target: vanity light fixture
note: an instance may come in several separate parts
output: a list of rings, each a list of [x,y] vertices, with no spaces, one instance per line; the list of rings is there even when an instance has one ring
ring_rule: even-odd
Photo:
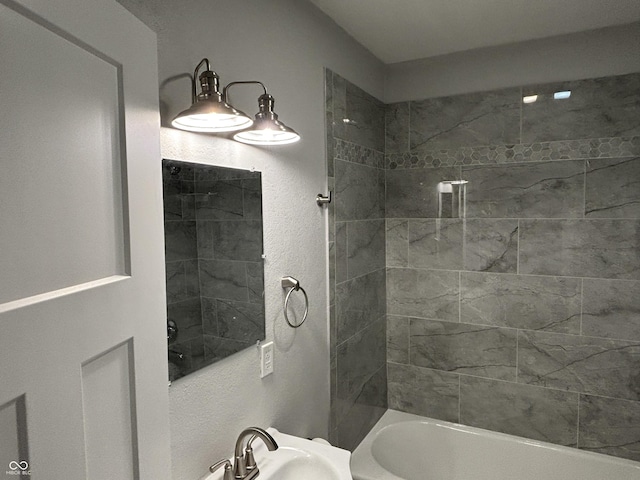
[[[239,132],[234,135],[235,140],[244,143],[256,145],[282,145],[296,142],[300,139],[300,135],[280,121],[277,114],[273,111],[274,99],[267,91],[265,86],[259,81],[244,81],[232,82],[225,86],[221,94],[218,74],[210,70],[210,61],[205,57],[196,67],[192,81],[192,106],[176,116],[172,122],[172,126],[179,129],[202,133]],[[265,92],[258,98],[259,110],[255,117],[255,122],[246,114],[227,103],[229,88],[239,84],[259,84]],[[202,93],[196,94],[196,79],[198,78]],[[198,71],[205,65],[207,69],[198,76]]]

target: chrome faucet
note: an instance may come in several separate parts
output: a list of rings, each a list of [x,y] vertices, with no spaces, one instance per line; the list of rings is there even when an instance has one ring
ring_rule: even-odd
[[[235,480],[251,480],[259,475],[259,470],[253,455],[252,443],[256,438],[260,438],[265,444],[269,451],[273,451],[278,449],[278,445],[271,435],[261,428],[255,427],[249,427],[241,432],[235,444],[233,474]],[[245,450],[244,455],[242,450],[244,441],[246,437],[250,437]]]

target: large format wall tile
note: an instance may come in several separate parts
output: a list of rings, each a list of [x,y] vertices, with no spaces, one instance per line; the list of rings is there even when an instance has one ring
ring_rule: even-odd
[[[199,272],[197,259],[173,262],[166,262],[166,299],[169,304],[193,298],[197,298],[200,294],[199,281]]]
[[[578,394],[505,382],[465,376],[461,377],[460,394],[460,422],[464,424],[533,439],[575,447],[578,412]]]
[[[387,310],[388,314],[411,316],[426,318],[439,319],[455,322],[459,320],[458,306],[459,302],[458,285],[458,272],[435,271],[415,269],[387,268]]]
[[[582,395],[580,399],[580,414],[578,447],[583,449],[630,459],[640,462],[640,402]]]
[[[460,180],[460,168],[438,168],[434,169],[396,170],[386,170],[386,218],[433,218],[458,216],[450,211],[447,215],[439,214],[439,198],[438,187],[439,183]]]
[[[374,219],[384,218],[384,171],[379,169],[335,159],[336,179],[336,221]]]
[[[377,220],[347,222],[347,256],[348,278],[353,278],[385,267],[385,219]]]
[[[409,139],[409,101],[387,105],[385,111],[385,154],[406,152],[410,150]]]
[[[255,262],[245,262],[247,281],[248,299],[250,303],[256,303],[264,305],[264,265],[262,260]]]
[[[410,102],[410,122],[411,148],[440,149],[463,146],[468,146],[519,143],[520,131],[519,121],[520,111],[520,87],[496,91],[477,93]]]
[[[501,326],[533,330],[543,330],[564,333],[580,334],[581,290],[580,279],[570,278],[471,273],[462,273],[461,278],[461,322]]]
[[[263,252],[262,231],[262,221],[258,220],[243,220],[239,221],[212,221],[198,222],[198,230],[202,229],[208,229],[213,252],[213,258],[222,260],[259,261]],[[198,232],[198,240],[200,240],[200,232]]]
[[[522,142],[526,143],[543,141],[611,137],[626,137],[640,134],[640,125],[637,112],[640,107],[640,74],[628,75],[550,84],[528,86],[523,89],[523,95],[538,95],[538,101],[528,104],[523,104],[522,113]],[[563,100],[553,100],[553,92],[571,90],[570,98]]]
[[[595,218],[640,218],[640,158],[628,158],[624,159],[593,160],[588,163],[585,191],[585,216]]]
[[[347,222],[335,222],[335,283],[342,283],[348,279],[347,243]]]
[[[334,128],[333,133],[334,137],[380,151],[384,150],[385,135],[384,116],[384,105],[378,100],[350,82],[346,81],[338,75],[334,74],[333,105]],[[346,118],[350,122],[343,122]]]
[[[338,419],[342,419],[353,403],[357,401],[363,394],[365,387],[379,370],[386,365],[385,340],[385,319],[380,319],[337,346],[337,395],[340,405]],[[386,390],[383,398],[386,400]]]
[[[217,309],[218,335],[223,337],[254,344],[259,340],[265,339],[265,322],[263,304],[240,302],[229,300],[216,300]]]
[[[353,451],[370,431],[387,409],[387,386],[386,365],[376,371],[363,386],[361,392],[348,403],[348,408],[338,423],[336,428],[337,442],[342,448]]]
[[[385,313],[386,296],[385,291],[385,269],[380,270],[346,281],[336,286],[336,303],[338,344],[342,342],[366,326],[380,319]]]
[[[415,414],[452,422],[459,422],[458,411],[459,375],[415,366],[388,363],[388,388],[389,408]]]
[[[167,319],[175,321],[179,330],[179,334],[178,341],[183,342],[192,339],[200,337],[203,331],[202,326],[202,320],[200,298],[195,298],[167,305]]]
[[[196,186],[199,190],[196,200],[196,215],[198,220],[227,220],[243,218],[243,195],[242,180],[236,179],[234,180],[223,180],[208,182],[196,182]]]
[[[407,317],[388,315],[387,318],[387,360],[390,362],[409,364],[409,318]]]
[[[421,268],[499,272],[517,272],[517,247],[518,221],[510,219],[473,219],[469,220],[451,219],[409,219],[408,224],[408,267]],[[403,252],[403,238],[395,236],[387,241],[400,256]]]
[[[469,270],[491,272],[517,273],[518,233],[518,221],[513,219],[471,219],[465,221],[464,226],[465,231],[464,258],[464,269]]]
[[[518,343],[518,382],[554,388],[571,390],[583,393],[635,400],[640,400],[640,343],[570,335],[527,331],[520,331]]]
[[[582,331],[584,335],[640,341],[640,282],[636,281],[584,279],[583,293],[584,297],[582,311]]]
[[[640,221],[634,220],[520,220],[520,252],[519,265],[520,273],[529,274],[575,276],[628,279],[640,279]]]
[[[562,162],[539,163],[503,166],[462,167],[462,178],[469,182],[466,186],[467,196],[466,212],[467,218],[482,217],[507,218],[582,218],[584,209],[583,201],[584,193],[584,161],[566,161]]]
[[[170,262],[180,260],[194,259],[198,257],[197,249],[196,222],[192,221],[170,221],[165,223],[165,261]]]
[[[410,322],[410,364],[446,371],[514,381],[516,377],[516,356],[517,338],[515,329],[490,327],[412,318]]]
[[[201,294],[206,297],[241,301],[248,301],[248,294],[246,268],[244,262],[215,260],[200,260]]]
[[[382,152],[385,146],[385,109],[384,104],[358,87],[349,82],[346,88],[347,118],[352,122],[345,124],[344,137],[338,137],[357,144]]]
[[[463,263],[462,249],[463,245],[463,222],[458,219],[413,219],[408,221],[408,266],[416,268],[426,268],[458,270],[462,269]]]
[[[408,221],[399,219],[387,219],[385,236],[386,244],[386,265],[390,267],[408,267]]]
[[[181,261],[177,261],[173,262],[166,262],[165,270],[166,290],[166,299],[168,304],[174,303],[183,300],[187,298],[186,293],[184,263]]]

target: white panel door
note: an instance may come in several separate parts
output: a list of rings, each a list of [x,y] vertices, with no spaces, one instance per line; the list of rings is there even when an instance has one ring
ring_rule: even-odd
[[[0,478],[29,477],[44,480],[168,479],[170,470],[161,182],[156,47],[155,35],[113,0],[0,0]]]

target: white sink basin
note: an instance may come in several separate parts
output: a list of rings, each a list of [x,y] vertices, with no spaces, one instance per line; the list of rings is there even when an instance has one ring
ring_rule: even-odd
[[[260,472],[257,478],[259,480],[352,480],[349,464],[351,453],[346,450],[305,439],[281,433],[272,427],[266,430],[273,437],[279,446],[277,450],[270,452],[259,439],[253,442],[254,455]],[[223,474],[220,470],[211,474],[206,475],[200,480],[222,480]]]

